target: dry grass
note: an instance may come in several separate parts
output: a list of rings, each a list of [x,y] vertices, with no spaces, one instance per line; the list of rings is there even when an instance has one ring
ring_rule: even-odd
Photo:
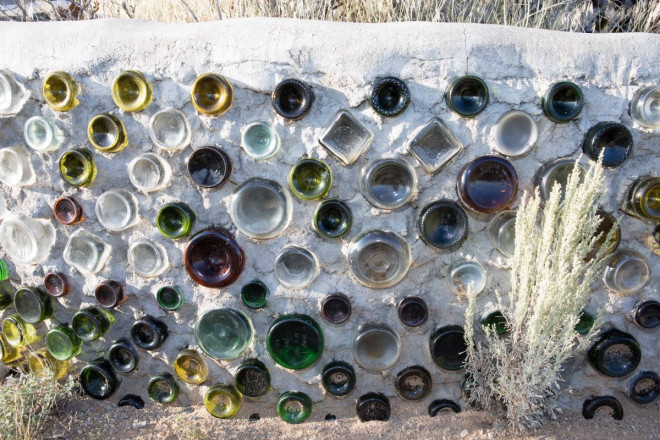
[[[382,22],[419,21],[473,23],[485,23],[579,32],[660,32],[660,1],[654,0],[430,0],[194,0],[55,0],[70,6],[57,9],[57,13],[53,13],[53,6],[46,5],[42,7],[49,19],[76,19],[120,17],[169,22],[186,22],[205,21],[241,17],[285,17],[337,21],[378,23]],[[44,0],[11,0],[21,6],[23,12],[16,19],[33,19],[27,11],[30,4],[47,4]]]
[[[25,373],[15,377],[8,377],[0,387],[0,437],[4,440],[36,440],[41,438],[46,425],[59,405],[71,397],[70,393],[74,382],[70,379],[64,383],[58,382],[52,375],[43,377]]]

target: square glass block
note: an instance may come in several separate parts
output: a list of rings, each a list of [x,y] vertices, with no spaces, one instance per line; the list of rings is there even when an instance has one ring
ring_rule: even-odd
[[[428,173],[433,174],[453,159],[458,154],[463,150],[463,145],[451,132],[442,120],[438,117],[434,117],[424,126],[419,131],[409,144],[408,149],[411,154],[418,160]]]
[[[96,236],[80,228],[70,236],[63,253],[63,257],[65,262],[79,271],[84,274],[93,274],[99,271],[104,265],[108,259],[111,250],[111,246],[106,244]]]
[[[350,165],[359,157],[370,144],[374,137],[373,132],[350,113],[345,110],[340,110],[335,115],[322,135],[319,140],[322,145],[346,164]]]

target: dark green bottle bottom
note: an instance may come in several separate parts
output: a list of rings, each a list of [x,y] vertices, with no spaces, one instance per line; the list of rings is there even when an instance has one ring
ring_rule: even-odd
[[[310,415],[312,410],[312,401],[310,397],[301,392],[286,392],[279,397],[277,405],[277,412],[281,419],[288,423],[297,424],[304,422]]]

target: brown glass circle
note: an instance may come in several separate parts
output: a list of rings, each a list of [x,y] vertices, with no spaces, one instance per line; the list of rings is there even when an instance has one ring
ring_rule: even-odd
[[[361,422],[376,421],[385,421],[389,420],[391,413],[391,409],[389,399],[383,394],[371,392],[361,396],[356,403],[356,412],[358,417]]]
[[[618,246],[620,239],[620,228],[618,224],[616,224],[616,220],[613,215],[599,208],[596,212],[596,215],[602,219],[599,224],[594,235],[600,236],[589,253],[587,254],[586,259],[589,260],[595,258],[597,254],[604,244],[611,229],[616,226],[616,229],[613,233],[611,247],[605,251],[604,255],[612,253]]]
[[[464,166],[459,173],[457,180],[457,192],[462,203],[468,208],[479,213],[492,214],[510,208],[516,198],[518,187],[518,176],[512,164],[504,158],[489,155],[478,157]]]
[[[98,303],[105,308],[113,308],[123,303],[125,298],[124,295],[123,287],[119,282],[111,280],[100,282],[95,291],[95,296]]]
[[[70,289],[70,285],[68,279],[64,274],[57,272],[51,272],[45,275],[44,281],[44,285],[47,293],[54,297],[60,297],[65,295],[69,293]]]
[[[56,200],[53,210],[56,220],[62,224],[67,225],[73,225],[78,223],[83,220],[83,209],[79,202],[74,197],[62,196]]]
[[[212,227],[201,231],[194,235],[187,245],[184,254],[184,264],[189,275],[194,281],[203,286],[210,287],[223,287],[231,284],[241,275],[245,262],[245,255],[232,234],[224,228],[218,227]]]
[[[405,297],[400,303],[398,307],[398,312],[399,318],[404,325],[411,327],[416,327],[422,325],[428,319],[428,309],[424,300],[418,297]]]
[[[332,324],[340,324],[348,320],[351,315],[352,309],[350,299],[345,295],[341,293],[336,293],[326,297],[321,304],[321,313],[323,318],[328,322]]]
[[[411,366],[399,372],[395,380],[395,388],[398,394],[402,397],[409,400],[420,400],[427,396],[430,392],[432,387],[432,379],[430,373],[424,368],[420,366]]]

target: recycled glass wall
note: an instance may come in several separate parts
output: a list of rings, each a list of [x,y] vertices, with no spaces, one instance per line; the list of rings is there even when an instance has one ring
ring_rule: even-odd
[[[459,383],[463,374],[439,369],[430,358],[427,338],[436,327],[462,323],[465,304],[450,293],[443,276],[449,263],[463,256],[479,260],[489,272],[485,295],[478,302],[483,311],[495,289],[507,290],[506,260],[491,247],[483,220],[470,217],[468,239],[459,250],[447,254],[435,251],[420,240],[415,223],[422,207],[432,199],[456,199],[456,177],[460,168],[475,157],[493,152],[492,127],[507,110],[520,109],[532,114],[540,127],[537,145],[524,157],[510,159],[520,178],[520,192],[530,189],[533,174],[542,163],[562,156],[576,157],[586,130],[599,121],[620,121],[632,130],[635,143],[631,157],[619,168],[607,172],[608,193],[603,208],[621,218],[622,246],[639,250],[651,263],[652,283],[638,295],[622,298],[596,285],[588,307],[593,311],[605,306],[605,322],[634,335],[643,348],[640,370],[657,368],[660,360],[656,331],[639,329],[625,317],[638,299],[659,299],[660,256],[653,254],[649,240],[651,226],[617,212],[622,193],[636,177],[660,171],[660,136],[633,124],[627,112],[628,102],[639,86],[660,81],[660,35],[582,35],[497,27],[430,24],[359,25],[271,20],[262,19],[188,25],[153,24],[134,21],[34,24],[3,24],[0,28],[0,67],[8,68],[32,92],[28,103],[16,117],[0,119],[0,146],[24,145],[22,126],[31,115],[46,115],[54,118],[67,137],[59,152],[39,154],[31,150],[31,161],[38,177],[36,184],[19,189],[1,185],[9,209],[48,219],[57,228],[57,241],[46,263],[34,266],[15,264],[5,256],[16,285],[41,285],[44,274],[55,269],[69,275],[73,292],[59,303],[56,319],[66,323],[80,306],[94,305],[93,289],[105,278],[125,282],[129,300],[114,312],[117,321],[107,336],[86,346],[76,365],[103,354],[114,340],[128,336],[131,323],[145,313],[165,321],[171,333],[162,348],[154,352],[140,351],[139,371],[126,375],[114,399],[135,391],[147,400],[146,387],[150,374],[173,371],[170,363],[181,349],[194,343],[192,324],[200,311],[223,306],[241,309],[253,322],[256,337],[246,355],[230,363],[210,361],[210,378],[200,387],[179,383],[183,391],[174,405],[199,404],[208,385],[229,382],[242,358],[259,357],[271,371],[273,390],[261,398],[244,401],[239,418],[258,411],[263,416],[274,415],[277,395],[295,389],[309,394],[316,404],[311,419],[354,414],[354,399],[369,391],[379,391],[390,397],[393,412],[425,413],[429,402],[439,397],[461,401]],[[266,176],[285,185],[290,166],[304,154],[327,161],[335,177],[329,196],[347,201],[354,214],[353,230],[343,241],[320,239],[310,225],[317,203],[294,199],[294,219],[284,234],[270,240],[254,241],[237,232],[227,213],[229,197],[236,185],[253,176]],[[155,225],[156,212],[164,203],[179,200],[188,203],[198,214],[197,230],[216,223],[234,232],[248,259],[241,279],[225,289],[208,289],[193,283],[183,268],[182,252],[187,242],[162,238]],[[401,284],[382,290],[370,290],[351,279],[346,262],[348,243],[360,230],[383,227],[402,235],[412,247],[413,265]],[[93,207],[99,194],[114,187],[132,190],[125,164],[142,152],[156,152],[166,158],[174,172],[169,187],[152,195],[138,194],[140,224],[121,233],[109,233],[97,222]],[[119,115],[127,129],[131,146],[114,156],[93,152],[99,172],[92,188],[76,190],[61,182],[56,161],[64,149],[90,147],[86,131],[90,117],[105,110]],[[265,347],[267,329],[276,316],[292,312],[305,313],[317,319],[326,335],[326,347],[321,360],[312,367],[295,373],[276,366]],[[390,212],[373,208],[356,189],[360,170],[366,163],[381,157],[404,157],[414,165],[419,179],[417,197],[404,207]],[[87,217],[81,226],[114,247],[109,262],[98,275],[85,277],[66,265],[61,255],[68,236],[78,228],[59,225],[53,218],[52,203],[62,194],[74,194],[82,203]],[[432,115],[441,117],[466,148],[451,164],[432,177],[405,151],[408,140]],[[402,355],[394,367],[383,374],[365,372],[352,360],[351,343],[359,323],[380,322],[389,324],[402,338]],[[337,110],[347,108],[376,134],[372,145],[352,166],[345,166],[318,144],[318,137]],[[562,402],[576,410],[589,395],[613,394],[626,406],[633,405],[624,395],[629,378],[611,379],[599,375],[581,354],[567,365],[565,376],[572,391]],[[186,161],[193,149],[207,145],[221,145],[235,163],[230,181],[218,190],[203,190],[192,184],[186,172]],[[170,154],[159,151],[148,138],[147,121],[152,114],[165,107],[177,107],[187,115],[193,127],[192,147]],[[304,247],[316,254],[322,271],[310,287],[296,290],[279,285],[272,271],[276,254],[288,243]],[[442,96],[450,79],[468,73],[483,77],[491,91],[489,106],[473,120],[451,113]],[[221,73],[234,85],[234,106],[218,118],[197,115],[188,94],[197,75],[208,72]],[[115,76],[123,69],[141,70],[153,84],[155,101],[143,113],[123,114],[112,101],[110,86]],[[274,114],[269,94],[277,83],[287,77],[301,78],[312,86],[316,99],[309,114],[299,122],[288,122]],[[558,80],[570,80],[581,86],[586,104],[578,120],[567,124],[555,124],[542,115],[539,97]],[[404,79],[411,90],[412,104],[399,118],[380,118],[365,99],[375,78],[390,75]],[[81,105],[69,113],[53,113],[41,96],[41,79],[51,70],[66,70],[82,83]],[[128,243],[140,237],[149,237],[166,247],[171,268],[152,280],[137,276],[126,264]],[[272,122],[283,140],[278,156],[258,163],[240,149],[240,128],[256,119]],[[400,369],[417,364],[430,370],[434,383],[431,395],[419,403],[396,398],[393,381]],[[356,366],[357,388],[346,400],[325,395],[320,383],[320,370],[334,358]],[[430,309],[428,322],[416,329],[405,328],[397,318],[396,303],[409,294],[423,297]],[[320,302],[329,293],[344,292],[354,304],[349,322],[334,327],[320,318]],[[268,306],[258,312],[247,309],[240,300],[240,286],[257,277],[271,289]],[[187,304],[177,313],[164,313],[154,300],[157,288],[167,284],[181,286]]]

